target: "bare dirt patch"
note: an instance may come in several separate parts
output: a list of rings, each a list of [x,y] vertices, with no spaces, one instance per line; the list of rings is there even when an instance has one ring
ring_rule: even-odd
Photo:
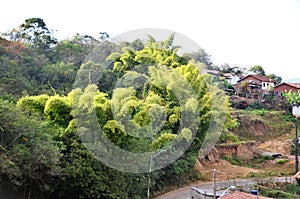
[[[215,162],[211,162],[206,160],[202,160],[197,163],[196,165],[196,169],[202,174],[204,181],[212,181],[213,179],[213,169],[215,169],[218,171],[217,180],[221,180],[221,181],[225,180],[229,180],[235,178],[244,178],[250,173],[257,173],[260,171],[259,170],[246,167],[239,166],[230,164],[229,162],[225,160],[219,159],[219,160]]]

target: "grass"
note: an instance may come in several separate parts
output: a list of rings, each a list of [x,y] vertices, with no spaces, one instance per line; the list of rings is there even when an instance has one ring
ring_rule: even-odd
[[[243,166],[250,167],[248,168],[260,169],[262,168],[262,164],[270,160],[271,160],[275,159],[269,156],[257,156],[255,155],[253,159],[250,161],[246,162]]]
[[[280,165],[284,164],[290,160],[284,159],[278,159],[276,162],[276,164],[280,164]]]
[[[280,183],[275,183],[277,184],[268,185],[268,184],[261,186],[259,186],[260,190],[259,191],[260,194],[267,197],[280,198],[293,199],[300,198],[300,187],[294,184]]]
[[[269,111],[264,109],[262,110],[238,110],[232,111],[233,117],[237,119],[237,121],[240,125],[236,128],[231,130],[238,136],[240,140],[249,140],[264,141],[281,136],[291,131],[294,127],[293,117],[291,114],[287,114],[283,111]]]
[[[221,159],[223,159],[227,161],[231,164],[233,165],[237,165],[240,166],[244,164],[244,162],[240,159],[237,157],[232,157],[225,155],[221,157],[223,158]]]

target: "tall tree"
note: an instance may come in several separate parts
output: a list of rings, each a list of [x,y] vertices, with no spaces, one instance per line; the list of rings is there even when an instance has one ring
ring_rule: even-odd
[[[233,66],[233,67],[226,63],[222,65],[218,68],[224,73],[228,73],[237,74],[235,75],[243,74],[246,69],[243,67]]]
[[[201,62],[205,64],[206,65],[208,69],[215,69],[215,66],[214,68],[213,63],[211,59],[211,55],[207,54],[208,53],[204,50],[206,49],[200,48],[198,51],[190,53],[185,53],[183,56],[189,60],[193,59],[194,60],[197,62]]]
[[[105,40],[109,39],[110,36],[109,35],[107,32],[100,32],[99,35],[99,39],[102,41],[107,41]]]
[[[249,69],[249,71],[254,73],[255,74],[259,75],[264,76],[266,75],[265,71],[262,66],[258,65],[256,65],[252,67]]]
[[[275,85],[279,85],[281,83],[282,79],[283,78],[274,74],[268,74],[267,77],[273,81],[274,81]]]
[[[166,157],[155,157],[155,162],[160,159],[164,160],[183,155],[172,164],[159,171],[152,173],[152,188],[158,190],[167,183],[176,183],[193,171],[195,161],[202,143],[207,144],[204,140],[206,135],[217,137],[215,133],[231,127],[233,122],[228,110],[228,100],[221,90],[210,83],[210,76],[200,73],[198,68],[193,61],[188,61],[177,53],[178,48],[172,45],[174,34],[165,41],[157,42],[150,37],[145,45],[138,44],[138,49],[128,45],[119,53],[113,53],[107,58],[113,63],[107,68],[98,60],[103,61],[103,57],[93,57],[81,66],[77,75],[78,79],[74,89],[66,96],[58,95],[51,96],[25,97],[20,99],[17,106],[27,111],[31,110],[30,115],[37,111],[39,117],[44,118],[51,127],[60,129],[51,138],[59,143],[61,155],[60,161],[61,171],[57,177],[59,182],[54,192],[62,198],[145,198],[147,187],[147,174],[135,174],[118,171],[107,166],[92,155],[85,147],[93,147],[100,152],[97,158],[110,157],[106,159],[114,166],[119,164],[123,167],[129,166],[138,171],[142,168],[144,173],[148,171],[149,161],[149,155],[158,150],[167,149]],[[45,79],[56,78],[57,82],[64,81],[64,71],[72,70],[73,66],[66,63],[47,64],[43,71]],[[107,143],[113,143],[122,152],[134,152],[132,156],[126,155],[120,156],[115,148],[105,147]],[[90,54],[102,52],[103,44],[111,46],[105,53],[110,52],[114,46],[108,42],[101,42],[100,49],[91,52]],[[209,132],[210,126],[222,125],[219,131]],[[98,79],[102,73],[108,84],[99,83]],[[141,161],[146,164],[133,164]],[[89,132],[97,127],[97,131]],[[93,141],[86,144],[87,139]],[[105,73],[106,69],[112,73]],[[39,172],[33,169],[32,173]],[[81,143],[85,140],[85,146]],[[107,94],[111,91],[111,96]],[[99,89],[95,84],[99,85]],[[30,164],[28,168],[32,168]]]
[[[59,176],[60,170],[60,158],[61,156],[58,144],[54,139],[57,129],[49,126],[47,122],[42,121],[23,112],[13,104],[0,99],[0,130],[1,134],[0,141],[0,179],[1,177],[0,188],[1,197],[3,197],[3,189],[11,195],[14,192],[21,193],[19,197],[12,197],[15,198],[45,198],[54,191],[56,182],[53,180]]]
[[[19,27],[14,29],[8,33],[3,34],[9,39],[15,41],[21,41],[31,45],[36,48],[45,51],[49,50],[52,47],[56,44],[57,44],[57,40],[54,36],[52,32],[47,26],[43,19],[39,18],[30,18],[25,20],[25,23],[21,24]]]

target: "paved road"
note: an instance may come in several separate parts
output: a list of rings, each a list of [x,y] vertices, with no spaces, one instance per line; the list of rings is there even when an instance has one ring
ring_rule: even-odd
[[[204,183],[202,182],[198,182],[175,190],[167,193],[160,196],[156,197],[156,199],[190,199],[190,188],[192,187],[196,187],[205,190],[211,190],[213,186],[213,182]],[[249,190],[254,184],[258,183],[256,181],[248,179],[238,179],[234,180],[217,182],[217,187],[220,188],[227,188],[234,185],[238,187],[249,187]],[[280,177],[265,179],[260,180],[262,183],[262,181],[267,182],[294,182],[295,180],[289,176],[290,177]]]

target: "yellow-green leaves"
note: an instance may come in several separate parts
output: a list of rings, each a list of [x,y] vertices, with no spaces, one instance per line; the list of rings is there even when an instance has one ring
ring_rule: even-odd
[[[169,143],[175,138],[176,138],[177,135],[172,133],[164,133],[162,134],[158,137],[158,138],[153,141],[151,145],[152,145],[152,149],[155,150],[162,148],[164,146],[168,145],[168,143]]]
[[[296,92],[288,91],[290,92],[283,92],[282,95],[287,99],[289,104],[293,105],[298,104],[296,105],[300,105],[300,91]]]
[[[53,121],[61,125],[67,126],[69,122],[71,119],[70,113],[71,111],[71,106],[69,101],[67,97],[61,97],[57,95],[53,96],[52,96],[46,101],[44,112],[46,116],[47,116]]]
[[[44,94],[43,95],[35,96],[27,96],[20,98],[18,102],[17,101],[17,106],[27,110],[32,110],[36,111],[40,113],[44,113],[44,108],[46,103],[49,98],[49,96]]]

